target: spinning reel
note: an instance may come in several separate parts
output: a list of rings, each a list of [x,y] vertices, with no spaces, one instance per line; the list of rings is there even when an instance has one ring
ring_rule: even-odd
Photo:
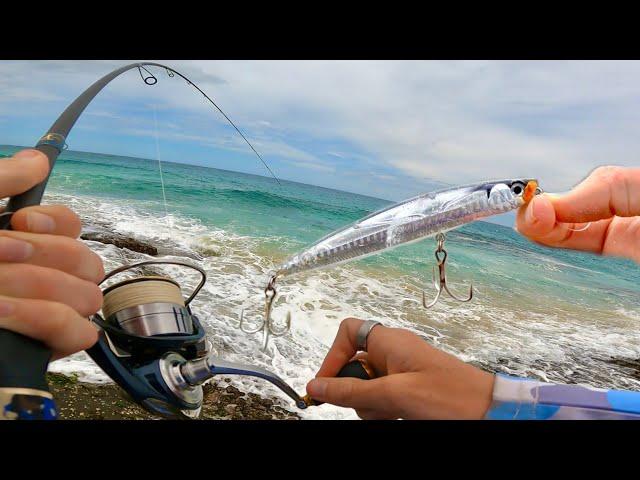
[[[102,315],[96,314],[90,320],[100,328],[98,342],[87,351],[91,358],[138,403],[151,412],[167,417],[182,418],[198,418],[201,409],[203,397],[202,384],[216,375],[244,375],[258,377],[269,381],[294,400],[297,406],[302,409],[310,405],[283,380],[275,374],[259,367],[225,361],[212,353],[210,344],[205,337],[205,331],[190,305],[206,282],[206,273],[197,266],[175,261],[151,260],[121,267],[107,274],[101,284],[118,274],[140,267],[151,265],[176,265],[197,271],[201,276],[201,280],[192,293],[185,299],[177,282],[170,278],[162,276],[140,276],[120,281],[105,288]]]

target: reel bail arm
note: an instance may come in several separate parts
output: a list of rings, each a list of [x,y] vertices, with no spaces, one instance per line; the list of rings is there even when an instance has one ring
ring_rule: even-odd
[[[280,377],[274,373],[262,368],[245,364],[229,362],[214,355],[210,355],[203,358],[191,361],[186,361],[170,371],[173,378],[166,379],[170,383],[177,385],[185,383],[192,386],[200,385],[217,375],[245,375],[264,379],[273,384],[293,400],[298,408],[305,409],[310,406],[318,406],[324,404],[313,399],[308,395],[301,397]],[[365,380],[375,378],[375,373],[365,359],[357,359],[348,363],[338,372],[337,377],[350,377]]]
[[[214,355],[210,355],[206,357],[183,363],[179,368],[179,373],[189,385],[193,386],[200,385],[217,375],[240,375],[251,376],[264,379],[273,384],[293,400],[298,408],[304,409],[308,406],[304,399],[297,394],[283,379],[274,373],[260,367],[239,363],[230,362]],[[178,374],[177,370],[173,370],[174,375]]]

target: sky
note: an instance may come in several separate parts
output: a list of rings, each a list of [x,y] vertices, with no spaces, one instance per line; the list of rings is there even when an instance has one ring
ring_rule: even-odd
[[[545,191],[567,191],[600,164],[639,165],[640,144],[640,61],[213,61],[151,60],[171,66],[188,77],[214,99],[243,132],[279,178],[397,201],[445,185],[453,185],[500,178],[537,177]],[[88,107],[67,140],[70,149],[156,159],[156,138],[161,159],[263,175],[270,175],[242,139],[195,89],[177,77],[170,78],[162,69],[149,67],[159,80],[155,86],[146,86],[135,69],[112,82]],[[0,61],[0,144],[33,145],[69,103],[97,78],[131,61]]]

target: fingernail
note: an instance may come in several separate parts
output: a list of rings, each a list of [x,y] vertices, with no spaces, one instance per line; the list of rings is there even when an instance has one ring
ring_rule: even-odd
[[[541,197],[534,197],[531,201],[526,211],[525,218],[528,223],[532,223],[544,217],[544,213],[545,207],[543,204],[546,200]]]
[[[27,228],[30,232],[37,233],[50,233],[54,231],[56,225],[55,220],[51,217],[47,215],[37,212],[29,212],[26,217]]]
[[[530,202],[526,209],[525,214],[525,222],[529,224],[535,222],[536,219],[534,213],[534,209],[537,202],[536,198],[534,197]]]
[[[12,315],[15,310],[15,308],[14,304],[6,302],[1,302],[0,300],[0,318],[8,317],[8,316]]]
[[[312,397],[317,399],[321,399],[324,397],[327,387],[327,383],[325,380],[317,378],[319,379],[314,379],[309,382],[307,386],[307,393]]]
[[[33,254],[34,248],[30,243],[7,237],[0,237],[0,261],[15,262],[20,262],[28,259]]]
[[[544,215],[544,210],[545,208],[543,204],[546,200],[543,198],[535,198],[535,200],[532,205],[532,215],[535,220],[542,218]]]

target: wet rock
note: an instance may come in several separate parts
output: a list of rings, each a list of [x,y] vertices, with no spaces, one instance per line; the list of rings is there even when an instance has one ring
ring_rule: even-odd
[[[175,245],[156,246],[158,255],[165,256],[173,256],[184,257],[200,261],[204,259],[204,257],[198,253],[185,250]]]
[[[217,240],[207,237],[198,237],[194,243],[193,247],[197,252],[205,257],[218,257],[222,255],[222,251],[223,247]]]
[[[154,246],[136,239],[116,233],[112,232],[90,230],[83,233],[80,238],[84,240],[94,241],[106,244],[111,244],[119,248],[125,248],[132,251],[153,256],[158,256],[158,249]]]
[[[51,372],[46,375],[50,388],[56,400],[60,419],[100,419],[113,420],[134,419],[161,419],[161,417],[153,415],[140,407],[129,399],[124,391],[114,384],[94,384],[79,382],[76,375],[67,375]],[[251,393],[243,393],[238,389],[223,382],[205,384],[203,391],[203,405],[199,420],[239,419],[258,419],[262,420],[279,419],[299,419],[296,413],[287,410],[278,404],[278,400],[264,397]]]
[[[218,257],[222,256],[222,252],[220,247],[197,246],[195,249],[196,249],[198,253],[205,257]]]
[[[568,384],[581,384],[590,385],[597,388],[614,389],[628,389],[629,385],[623,380],[630,377],[640,381],[640,359],[592,356],[587,358],[576,356],[562,362],[539,360],[524,362],[519,357],[507,358],[499,358],[492,364],[480,362],[468,362],[481,369],[493,374],[500,373],[519,376],[514,371],[519,371],[526,365],[528,372],[527,377],[546,382]],[[597,363],[601,365],[595,370],[601,370],[606,373],[594,374],[594,367]]]
[[[632,377],[640,380],[640,359],[619,358],[611,357],[607,362],[613,365],[621,367],[628,374]]]
[[[187,250],[169,241],[164,241],[162,245],[154,245],[146,241],[142,240],[123,234],[115,232],[104,225],[98,224],[89,224],[84,227],[81,239],[100,242],[106,244],[111,244],[120,248],[124,248],[136,252],[154,256],[176,256],[189,258],[200,261],[205,258],[197,252]]]

